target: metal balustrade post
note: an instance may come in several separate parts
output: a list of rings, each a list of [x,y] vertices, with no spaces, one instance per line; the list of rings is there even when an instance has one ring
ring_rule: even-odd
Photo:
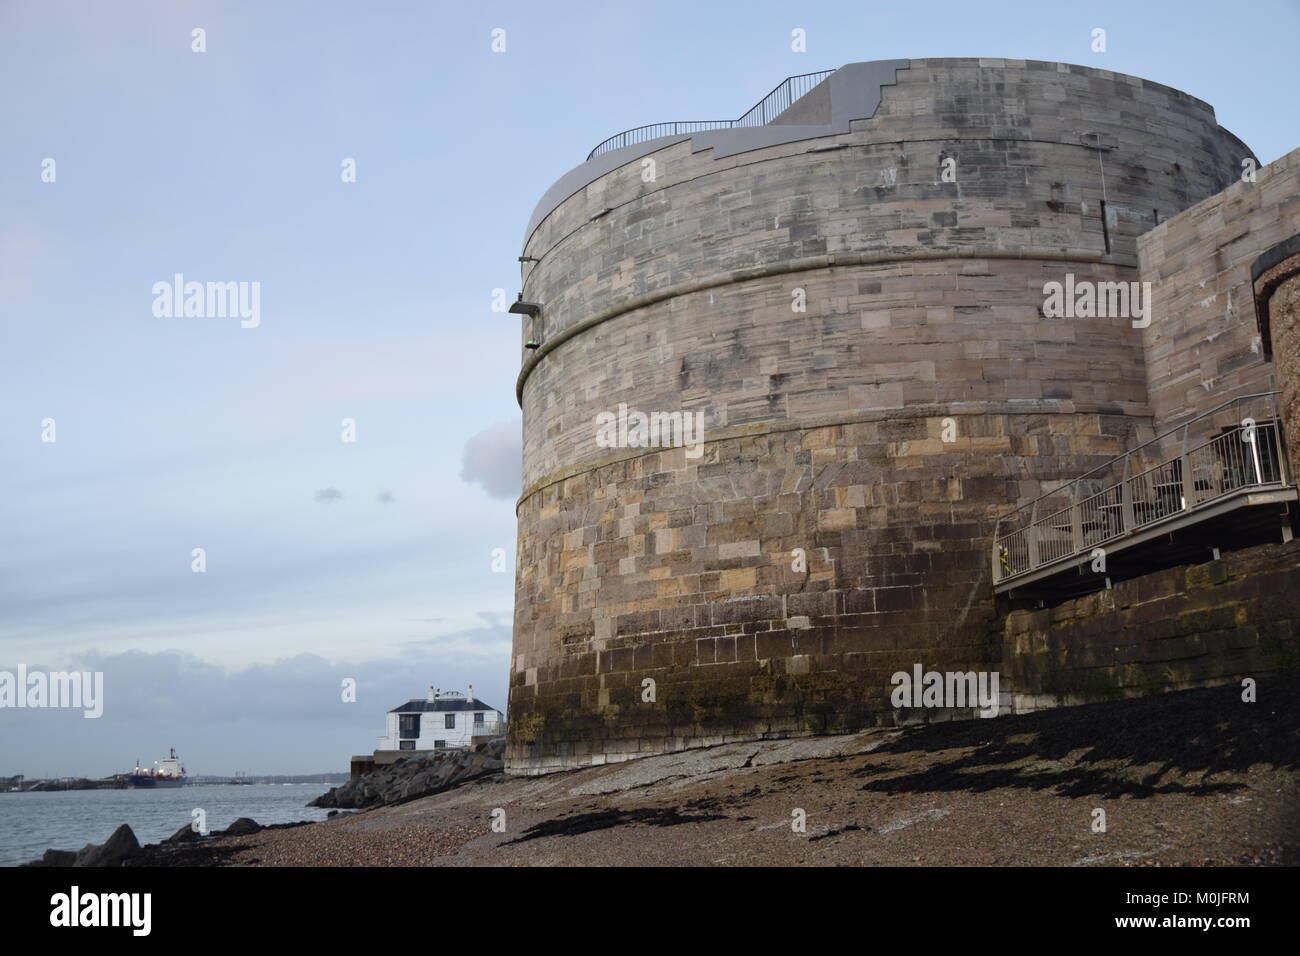
[[[1072,488],[1070,503],[1072,546],[1072,554],[1076,555],[1083,550],[1083,542],[1082,519],[1078,495],[1079,489],[1076,483]]]
[[[1278,464],[1279,480],[1283,485],[1291,485],[1291,469],[1286,444],[1286,438],[1284,434],[1280,417],[1274,417],[1276,425],[1272,428],[1274,432],[1273,443]]]
[[[1038,568],[1039,562],[1038,531],[1036,517],[1037,501],[1031,507],[1030,522],[1026,530],[1026,543],[1028,555],[1029,569]]]
[[[1129,455],[1125,455],[1120,484],[1121,492],[1121,533],[1126,533],[1134,529],[1134,509],[1132,495],[1132,491],[1129,474],[1131,460]]]
[[[1280,405],[1277,392],[1268,395],[1266,405],[1271,424],[1273,435],[1271,442],[1277,464],[1278,480],[1282,485],[1289,485],[1291,481],[1291,464],[1288,457],[1285,424],[1280,413]]]
[[[1258,446],[1259,428],[1257,424],[1249,429],[1249,439],[1247,443],[1250,445],[1251,453],[1251,457],[1254,467],[1254,484],[1263,484],[1261,465]],[[1245,441],[1245,435],[1241,436]]]

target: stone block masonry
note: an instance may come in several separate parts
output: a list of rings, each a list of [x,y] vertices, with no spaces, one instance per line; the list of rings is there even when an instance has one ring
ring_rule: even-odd
[[[1263,271],[1255,285],[1257,291],[1256,306],[1261,318],[1275,368],[1275,378],[1281,394],[1281,414],[1284,422],[1286,443],[1293,470],[1300,461],[1300,232],[1274,249],[1280,254],[1295,252]],[[1268,266],[1279,256],[1266,253],[1257,263],[1257,268]]]
[[[541,347],[525,351],[517,388],[524,419],[524,492],[521,498],[507,770],[529,774],[732,740],[852,730],[902,719],[889,703],[889,675],[917,664],[940,670],[998,668],[1005,634],[991,588],[990,538],[998,514],[1125,451],[1152,427],[1142,332],[1126,318],[1045,318],[1043,285],[1060,280],[1137,281],[1137,235],[1233,182],[1250,151],[1217,124],[1210,106],[1171,88],[1105,71],[1039,61],[942,59],[891,62],[874,112],[829,135],[735,150],[726,130],[676,138],[631,149],[626,162],[569,178],[540,205],[525,244],[524,298],[543,307],[521,330]],[[690,459],[683,448],[607,448],[596,442],[596,417],[624,405],[647,412],[703,412],[705,453]]]
[[[1285,363],[1269,361],[1256,318],[1256,304],[1252,284],[1252,264],[1267,249],[1300,232],[1300,148],[1257,170],[1253,181],[1238,180],[1227,189],[1159,225],[1138,238],[1141,278],[1151,281],[1156,307],[1152,322],[1142,333],[1148,392],[1158,431],[1164,430],[1239,395],[1265,391],[1277,387],[1274,371]]]
[[[1012,611],[1005,619],[1002,669],[1017,711],[1238,681],[1243,677],[1257,678],[1300,668],[1300,540],[1227,552],[1220,560],[1163,570],[1116,584],[1114,588],[1045,609]]]

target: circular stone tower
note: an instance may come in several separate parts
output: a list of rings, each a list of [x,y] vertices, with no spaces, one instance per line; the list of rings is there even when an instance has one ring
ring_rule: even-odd
[[[1001,653],[991,580],[992,520],[1021,501],[1121,453],[1150,422],[1140,330],[1133,316],[1045,317],[1046,284],[1137,281],[1135,236],[1234,181],[1250,151],[1218,125],[1208,103],[1143,79],[1071,65],[1018,60],[924,59],[850,64],[825,77],[790,81],[730,129],[678,123],[622,135],[556,182],[526,227],[523,294],[525,357],[517,384],[524,429],[524,491],[518,505],[518,554],[507,761],[511,773],[535,773],[733,740],[847,730],[899,719],[888,698],[892,672],[995,668]]]

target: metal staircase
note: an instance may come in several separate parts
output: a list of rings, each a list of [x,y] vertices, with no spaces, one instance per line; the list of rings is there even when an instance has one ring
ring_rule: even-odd
[[[1020,596],[1068,595],[1107,586],[1114,575],[1126,576],[1189,559],[1184,555],[1204,554],[1217,546],[1262,539],[1290,539],[1290,522],[1278,518],[1298,496],[1285,454],[1276,391],[1238,397],[1204,413],[1032,501],[999,520],[995,529],[992,562],[995,591]]]

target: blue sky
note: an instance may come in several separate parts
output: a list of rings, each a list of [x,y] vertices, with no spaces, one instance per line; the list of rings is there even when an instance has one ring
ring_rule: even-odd
[[[872,59],[935,56],[1007,56],[1072,62],[1145,76],[1203,98],[1267,163],[1297,145],[1294,52],[1300,2],[1268,0],[1241,7],[1198,1],[1130,3],[577,3],[257,2],[5,0],[0,6],[0,583],[0,668],[86,666],[106,672],[105,717],[0,710],[0,773],[106,773],[175,745],[198,773],[342,770],[349,755],[373,749],[384,711],[426,687],[475,684],[480,696],[504,710],[509,653],[518,463],[518,319],[489,310],[494,289],[515,295],[523,228],[539,196],[601,139],[628,127],[664,120],[738,116],[786,76]],[[260,326],[244,330],[235,318],[155,318],[151,286],[178,273],[195,280],[260,282]],[[338,701],[339,680],[360,679],[357,704]],[[1092,28],[1107,29],[1107,52],[1091,52]],[[192,548],[206,548],[208,571],[191,572]],[[206,29],[207,52],[191,52],[192,28]],[[807,53],[790,51],[794,28],[807,30]],[[343,159],[357,160],[357,182],[340,181]],[[508,551],[506,572],[491,571],[493,548]],[[340,441],[342,419],[356,420],[357,441]],[[57,442],[41,442],[41,421],[55,419]],[[492,29],[506,30],[506,52],[491,52]],[[56,182],[41,182],[43,159],[56,160]]]

